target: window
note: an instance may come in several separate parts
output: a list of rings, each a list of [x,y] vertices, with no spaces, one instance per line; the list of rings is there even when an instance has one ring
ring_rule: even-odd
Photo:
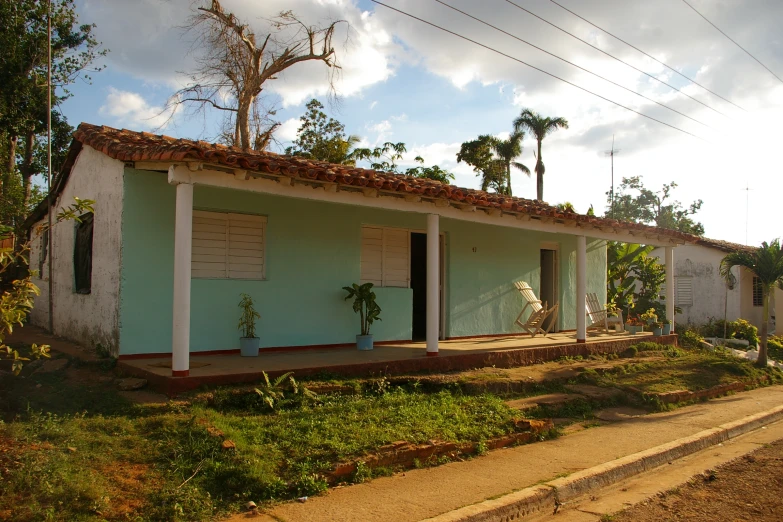
[[[93,226],[94,218],[93,213],[88,213],[80,216],[79,221],[76,225],[74,255],[74,270],[75,292],[81,294],[91,294],[91,288],[92,261],[93,247]]]
[[[199,211],[194,210],[193,215],[192,258],[191,262],[192,278],[257,279],[265,279],[265,229],[267,220],[265,216],[217,212]]]
[[[675,304],[678,306],[693,306],[692,277],[686,276],[681,276],[679,277],[675,277]]]
[[[367,226],[363,226],[361,232],[361,273],[360,278],[362,283],[371,282],[376,286],[409,288],[410,284],[410,260],[409,256],[410,234],[408,230]]]
[[[754,276],[752,283],[752,296],[753,306],[759,307],[763,305],[763,287],[760,278]]]
[[[41,235],[40,242],[40,250],[38,264],[38,277],[44,279],[44,268],[48,252],[49,231],[48,229],[43,231]]]

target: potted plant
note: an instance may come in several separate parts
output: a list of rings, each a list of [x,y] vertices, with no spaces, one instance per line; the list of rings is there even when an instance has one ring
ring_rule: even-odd
[[[670,335],[671,333],[672,324],[671,320],[665,320],[663,323],[663,335]]]
[[[652,325],[652,324],[657,322],[658,318],[656,312],[654,308],[650,308],[640,316],[642,321],[645,321],[648,325]]]
[[[654,336],[661,336],[663,331],[663,323],[661,322],[655,322],[651,324],[652,328],[652,332]]]
[[[379,316],[381,309],[376,302],[376,294],[372,291],[373,283],[365,283],[361,285],[355,283],[350,287],[342,287],[348,294],[344,300],[353,299],[353,310],[360,315],[361,329],[361,333],[356,336],[357,348],[360,350],[373,350],[373,338],[370,332],[370,327],[375,320],[382,320]]]
[[[238,328],[243,334],[240,340],[240,350],[241,356],[250,357],[254,357],[258,356],[260,340],[255,333],[256,320],[260,318],[260,314],[255,310],[253,300],[250,295],[243,293],[238,306],[242,310],[238,324]]]
[[[638,317],[634,316],[630,316],[626,325],[626,329],[632,336],[642,331],[643,327]]]

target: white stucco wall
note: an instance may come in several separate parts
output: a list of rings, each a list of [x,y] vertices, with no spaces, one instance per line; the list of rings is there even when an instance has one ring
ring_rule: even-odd
[[[720,261],[726,254],[720,250],[699,245],[683,245],[674,249],[674,278],[690,277],[692,282],[693,302],[690,306],[680,304],[683,313],[675,315],[675,322],[699,325],[708,322],[710,318],[723,319],[725,314],[729,321],[742,317],[741,296],[743,292],[742,278],[738,277],[738,268],[733,269],[738,282],[733,290],[728,290],[724,279],[720,276],[719,269]],[[663,262],[664,252],[662,248],[656,248],[650,255],[657,257]]]
[[[99,343],[117,355],[119,344],[119,308],[121,241],[121,225],[124,164],[85,145],[74,164],[67,183],[55,206],[56,211],[72,203],[74,197],[95,200],[94,213],[92,274],[90,295],[74,293],[74,252],[76,223],[63,222],[55,226],[53,232],[53,255],[47,256],[47,264],[53,257],[54,301],[54,333],[92,348]],[[42,273],[32,280],[41,288],[41,296],[37,299],[30,319],[33,324],[48,328],[48,265],[44,264]],[[33,233],[30,257],[30,268],[38,269],[42,240]]]

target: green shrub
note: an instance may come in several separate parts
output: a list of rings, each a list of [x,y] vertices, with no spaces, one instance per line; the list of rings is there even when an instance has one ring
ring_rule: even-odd
[[[768,358],[778,361],[783,361],[783,337],[779,336],[770,336],[767,341],[768,353]]]
[[[723,320],[718,320],[710,319],[708,323],[700,327],[700,333],[706,337],[712,337],[723,338],[725,333],[727,339],[742,339],[747,341],[754,346],[758,346],[759,339],[757,327],[743,319],[727,322]]]
[[[691,328],[687,328],[679,334],[679,343],[682,347],[687,348],[701,348],[701,343],[704,339],[699,333],[699,332]]]

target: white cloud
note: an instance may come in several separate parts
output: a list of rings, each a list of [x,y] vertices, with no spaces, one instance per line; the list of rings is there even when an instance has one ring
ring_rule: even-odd
[[[374,101],[370,104],[369,109],[372,110],[377,106],[378,102],[379,101]]]
[[[149,129],[164,126],[169,122],[172,115],[170,111],[164,112],[163,107],[150,105],[142,96],[135,92],[125,91],[110,87],[104,103],[99,109],[99,114],[112,118],[117,125],[126,125],[134,129]]]
[[[291,118],[281,123],[275,133],[275,137],[282,142],[291,142],[296,140],[298,128],[301,126],[301,122],[299,118]]]

